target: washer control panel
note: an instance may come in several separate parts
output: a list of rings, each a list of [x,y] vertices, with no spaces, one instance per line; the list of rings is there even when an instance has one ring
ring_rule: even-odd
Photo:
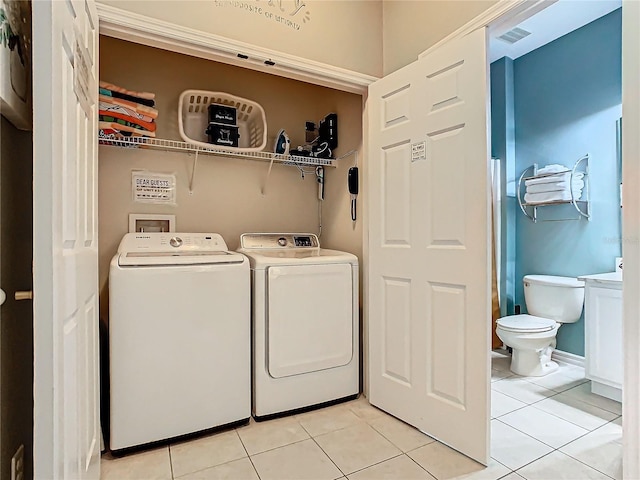
[[[227,251],[228,249],[226,244],[221,236],[215,233],[167,233],[153,232],[147,233],[137,232],[126,234],[121,243],[118,250],[130,252],[141,251],[164,252],[191,251],[195,252],[202,251]]]
[[[294,248],[317,249],[320,247],[318,239],[315,234],[305,233],[291,233],[285,234],[263,233],[246,233],[241,236],[241,248],[252,249],[296,249]]]

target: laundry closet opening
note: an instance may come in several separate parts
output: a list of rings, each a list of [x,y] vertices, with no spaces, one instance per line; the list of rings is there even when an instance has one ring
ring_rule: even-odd
[[[321,247],[354,253],[362,263],[362,222],[351,220],[351,200],[347,185],[347,171],[354,165],[355,155],[337,161],[337,167],[326,167],[324,201],[318,200],[318,185],[315,174],[275,162],[271,170],[268,161],[200,154],[190,193],[194,154],[146,148],[129,148],[101,145],[99,151],[99,272],[101,319],[104,334],[108,328],[108,285],[109,263],[129,226],[129,213],[175,215],[175,232],[217,232],[223,237],[230,251],[238,249],[241,234],[247,232],[307,232],[320,235]],[[226,93],[256,102],[264,108],[267,125],[267,151],[272,152],[279,131],[283,128],[291,139],[291,148],[308,143],[305,138],[305,122],[318,122],[331,112],[338,115],[339,144],[332,155],[336,158],[352,150],[361,150],[363,125],[363,96],[256,71],[150,47],[106,36],[100,36],[100,79],[131,90],[154,92],[158,112],[156,138],[181,141],[178,125],[178,103],[181,92],[192,89]],[[135,202],[132,193],[132,170],[176,175],[175,206]],[[103,411],[108,410],[107,397],[103,395]],[[103,383],[109,377],[103,374]]]

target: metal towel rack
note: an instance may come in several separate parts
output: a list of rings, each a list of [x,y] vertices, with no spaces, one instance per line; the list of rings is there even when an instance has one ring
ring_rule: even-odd
[[[550,173],[538,174],[538,164],[534,164],[523,171],[519,178],[517,186],[517,197],[520,208],[524,215],[535,223],[539,221],[560,221],[579,220],[583,218],[590,220],[589,181],[588,177],[589,171],[589,154],[585,154],[584,156],[577,160],[572,168],[567,167],[564,171]],[[565,200],[542,202],[528,203],[524,201],[524,192],[523,185],[527,180],[564,175],[570,173],[570,188],[571,200]],[[569,218],[539,219],[537,209],[540,207],[560,205],[568,205],[572,205],[577,213],[576,217]],[[583,174],[584,185],[580,199],[574,198],[573,182],[579,172]]]

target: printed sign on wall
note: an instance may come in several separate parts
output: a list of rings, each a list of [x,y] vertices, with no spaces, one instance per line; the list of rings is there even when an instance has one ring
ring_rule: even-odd
[[[132,171],[132,189],[134,202],[176,205],[176,178],[174,174],[155,173],[143,171]]]

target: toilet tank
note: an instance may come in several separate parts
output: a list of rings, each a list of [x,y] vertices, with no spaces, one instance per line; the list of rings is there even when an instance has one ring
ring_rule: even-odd
[[[572,277],[551,276],[543,275],[528,275],[523,278],[525,299],[528,313],[535,316],[552,319],[559,323],[573,323],[579,320],[584,305],[584,282]]]

